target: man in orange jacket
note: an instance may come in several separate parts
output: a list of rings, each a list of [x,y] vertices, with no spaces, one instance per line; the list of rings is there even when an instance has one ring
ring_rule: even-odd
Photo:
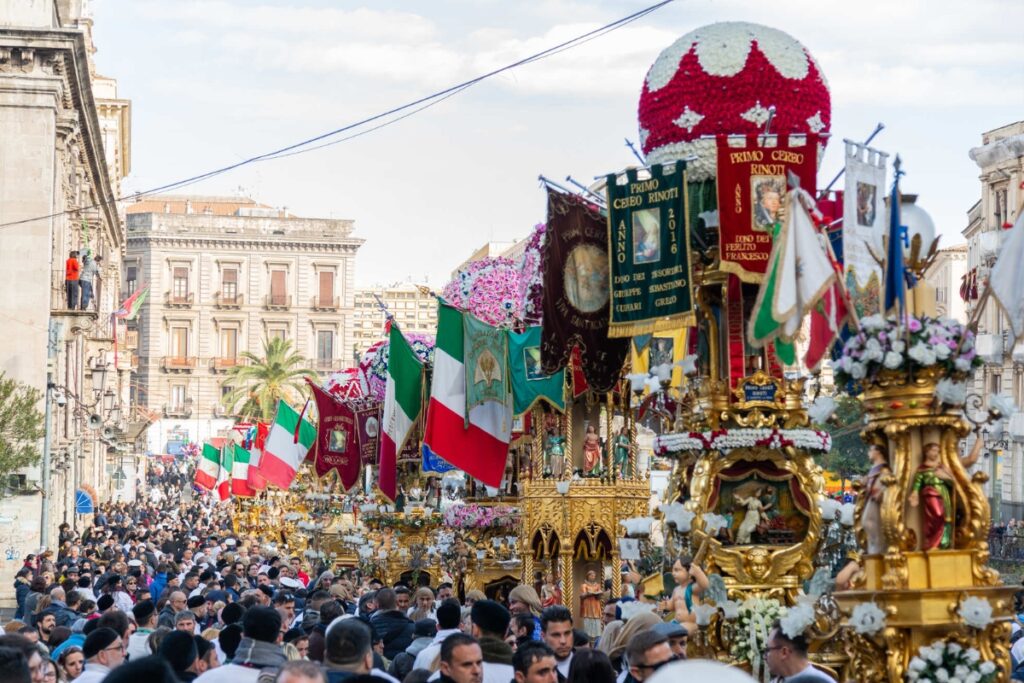
[[[81,268],[78,259],[78,251],[72,250],[65,264],[65,284],[67,303],[67,308],[74,311],[77,308],[78,300],[80,272]]]

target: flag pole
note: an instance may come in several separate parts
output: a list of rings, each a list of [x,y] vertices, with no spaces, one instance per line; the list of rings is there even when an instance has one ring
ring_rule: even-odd
[[[845,163],[844,165],[826,187],[819,192],[818,200],[824,198],[835,184],[841,178],[845,171]],[[870,144],[875,137],[886,127],[882,122],[879,122],[874,130],[860,145],[865,147]]]

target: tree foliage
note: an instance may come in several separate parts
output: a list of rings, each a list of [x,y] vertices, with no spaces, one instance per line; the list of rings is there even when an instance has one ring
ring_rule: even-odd
[[[306,360],[300,353],[293,351],[290,341],[277,338],[264,341],[264,352],[262,358],[245,351],[241,355],[248,363],[230,368],[227,385],[231,390],[223,397],[223,404],[241,419],[269,422],[273,419],[278,401],[282,399],[294,403],[304,399],[306,377],[315,378],[316,373],[304,367]]]
[[[832,438],[832,446],[831,451],[818,457],[819,464],[836,475],[841,481],[844,489],[848,480],[866,474],[870,466],[867,455],[867,444],[860,438],[860,431],[864,425],[863,420],[864,414],[862,402],[854,397],[840,396],[835,398],[837,406],[832,423],[827,426]]]
[[[22,468],[38,464],[41,457],[40,443],[45,431],[45,416],[38,408],[42,394],[37,390],[6,376],[4,372],[0,371],[0,480],[6,482],[9,475]]]

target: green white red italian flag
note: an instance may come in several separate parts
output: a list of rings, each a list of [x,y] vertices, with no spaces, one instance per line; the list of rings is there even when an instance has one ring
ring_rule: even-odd
[[[220,500],[223,501],[230,499],[230,486],[231,474],[233,467],[233,444],[227,443],[220,451],[220,464],[216,486],[217,493]]]
[[[409,437],[422,409],[423,365],[395,322],[391,320],[389,335],[389,355],[385,397],[383,408],[383,426],[380,443],[378,486],[383,494],[394,501],[397,493],[397,458]]]
[[[437,335],[430,397],[427,412],[424,443],[433,453],[489,486],[500,486],[504,474],[509,444],[511,438],[512,406],[511,399],[505,402],[487,401],[474,407],[466,413],[466,370],[464,356],[465,345],[463,315],[460,311],[442,302],[439,306]]]
[[[197,465],[194,478],[194,483],[198,486],[207,490],[212,491],[216,486],[220,472],[220,450],[210,444],[204,444]]]
[[[238,444],[232,444],[233,451],[233,460],[231,474],[231,493],[236,496],[245,497],[251,497],[255,495],[255,490],[251,488],[249,484],[250,452]]]
[[[275,485],[282,489],[287,489],[295,478],[299,465],[303,462],[316,440],[316,427],[304,419],[283,400],[279,402],[276,416],[261,454],[259,464],[260,473],[267,482]]]

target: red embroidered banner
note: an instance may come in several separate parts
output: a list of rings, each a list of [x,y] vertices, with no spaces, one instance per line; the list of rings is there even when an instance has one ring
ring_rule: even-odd
[[[749,135],[744,139],[718,136],[717,183],[720,229],[719,244],[722,269],[732,273],[745,282],[759,283],[766,272],[772,247],[772,226],[777,220],[787,188],[787,172],[792,171],[799,179],[802,188],[813,195],[816,189],[818,136],[811,134],[805,136],[767,136]]]
[[[356,433],[356,417],[351,409],[315,384],[309,382],[317,405],[318,413],[316,451],[314,465],[317,476],[321,478],[333,469],[337,470],[342,485],[345,491],[351,488],[358,480],[362,463]]]

